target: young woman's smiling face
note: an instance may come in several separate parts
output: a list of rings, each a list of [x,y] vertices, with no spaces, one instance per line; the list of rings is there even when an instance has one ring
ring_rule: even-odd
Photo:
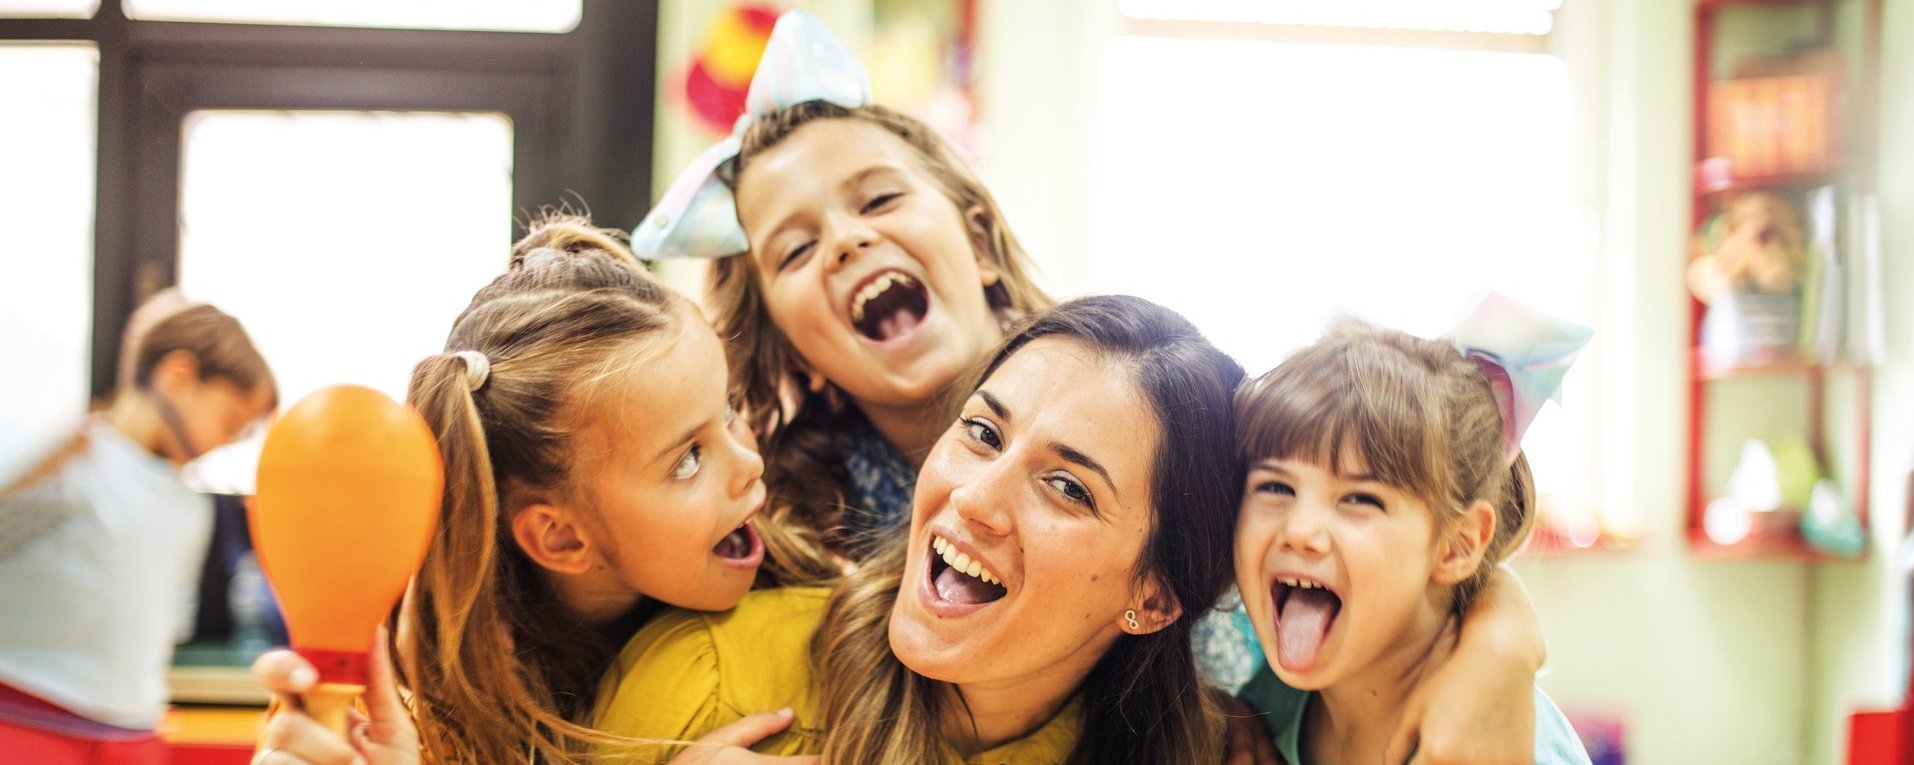
[[[1074,340],[1041,337],[1016,350],[965,404],[960,418],[931,451],[917,484],[905,571],[890,622],[890,645],[902,663],[920,675],[955,684],[1027,681],[1086,672],[1119,636],[1123,611],[1137,607],[1136,566],[1151,529],[1153,460],[1160,428],[1131,371]]]
[[[736,201],[769,314],[813,373],[841,387],[853,399],[868,406],[913,407],[925,404],[986,352],[1002,335],[983,291],[1000,276],[979,254],[966,217],[977,211],[959,210],[930,174],[915,149],[880,126],[857,119],[824,119],[801,127],[773,147],[753,157],[737,179]]]
[[[1345,459],[1347,470],[1333,471],[1307,460],[1268,459],[1250,465],[1237,522],[1235,557],[1238,586],[1265,653],[1278,675],[1293,688],[1320,689],[1350,678],[1396,652],[1426,649],[1426,643],[1401,638],[1428,630],[1446,614],[1452,590],[1436,581],[1435,519],[1426,503],[1397,488],[1368,478],[1359,459]]]
[[[599,546],[603,564],[616,572],[619,583],[644,596],[694,610],[721,610],[735,606],[752,584],[765,550],[752,523],[766,496],[762,462],[745,422],[731,410],[723,349],[714,332],[688,309],[679,320],[685,325],[675,340],[643,343],[640,360],[591,402],[577,457],[596,535],[608,541]]]

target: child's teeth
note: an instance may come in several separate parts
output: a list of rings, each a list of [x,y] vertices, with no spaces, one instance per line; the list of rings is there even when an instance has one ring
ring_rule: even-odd
[[[873,280],[862,289],[855,297],[852,314],[854,321],[860,321],[863,317],[865,304],[886,290],[889,284],[900,279],[896,273],[887,273]]]

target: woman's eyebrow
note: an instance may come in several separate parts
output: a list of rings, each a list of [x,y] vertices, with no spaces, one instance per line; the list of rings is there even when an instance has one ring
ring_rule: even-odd
[[[987,391],[980,389],[977,394],[992,411],[1000,418],[1006,420],[1010,420],[1011,416],[1006,408],[999,399]]]
[[[1052,442],[1049,447],[1065,460],[1086,468],[1098,474],[1110,489],[1114,499],[1120,502],[1121,498],[1115,484],[1107,470],[1096,460],[1084,452],[1059,442]]]

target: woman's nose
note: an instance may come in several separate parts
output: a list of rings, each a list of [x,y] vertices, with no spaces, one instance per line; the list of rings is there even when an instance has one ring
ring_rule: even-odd
[[[998,536],[1009,534],[1015,528],[1014,511],[1017,494],[1015,487],[1017,471],[1005,460],[999,459],[973,474],[961,485],[951,491],[950,501],[960,518],[990,534]]]

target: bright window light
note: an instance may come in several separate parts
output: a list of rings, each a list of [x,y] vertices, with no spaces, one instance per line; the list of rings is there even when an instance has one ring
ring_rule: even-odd
[[[576,27],[582,15],[582,0],[336,0],[143,0],[124,0],[127,17],[147,20],[333,26],[564,33]]]
[[[10,231],[0,286],[0,337],[5,337],[8,374],[0,374],[0,419],[7,431],[0,439],[0,485],[6,484],[77,427],[87,408],[92,288],[98,53],[91,44],[0,44],[0,103],[6,104],[10,118],[0,120],[0,230]]]
[[[1118,0],[1121,13],[1132,18],[1158,20],[1253,23],[1542,35],[1551,32],[1554,10],[1560,6],[1560,0],[1337,0],[1331,3],[1320,0]]]
[[[215,304],[243,322],[279,381],[282,408],[323,386],[343,383],[366,384],[402,401],[413,364],[440,350],[453,320],[475,292],[505,269],[512,230],[512,125],[506,117],[490,113],[205,111],[188,114],[183,129],[179,284],[188,296]],[[193,466],[189,478],[204,490],[251,492],[259,444],[257,439],[210,454]]]
[[[99,0],[0,0],[0,18],[16,17],[23,18],[90,18],[97,12]]]
[[[1139,294],[1179,309],[1256,375],[1318,337],[1331,315],[1347,313],[1430,337],[1452,327],[1471,297],[1490,287],[1565,318],[1591,323],[1595,250],[1577,230],[1569,79],[1560,59],[1541,54],[1133,37],[1116,39],[1105,49],[1088,279],[1094,291]],[[1542,487],[1587,496],[1589,409],[1550,413],[1549,407],[1526,439]],[[1575,397],[1584,375],[1576,374],[1565,392],[1570,403],[1589,404]]]

